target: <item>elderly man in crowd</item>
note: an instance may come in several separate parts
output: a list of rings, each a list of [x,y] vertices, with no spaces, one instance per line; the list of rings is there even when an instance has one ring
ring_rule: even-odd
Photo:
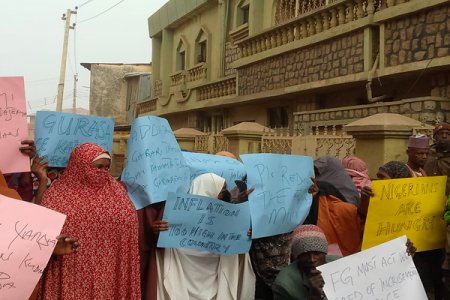
[[[434,129],[433,133],[435,144],[432,145],[429,152],[427,161],[425,165],[425,170],[429,176],[434,176],[443,175],[447,176],[446,192],[447,198],[450,194],[450,124],[446,123],[440,123]],[[447,239],[445,260],[442,266],[443,272],[443,277],[445,288],[444,295],[445,299],[450,299],[450,224],[447,227]]]
[[[416,177],[427,176],[425,170],[423,169],[427,160],[428,153],[429,149],[429,138],[425,135],[420,134],[409,137],[408,143],[408,147],[406,152],[408,156],[407,166],[410,170],[412,177]]]

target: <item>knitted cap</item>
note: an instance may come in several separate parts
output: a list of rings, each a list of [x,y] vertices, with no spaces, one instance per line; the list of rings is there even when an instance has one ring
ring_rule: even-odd
[[[297,227],[292,234],[292,248],[291,246],[293,256],[297,259],[297,256],[307,252],[313,251],[322,252],[326,254],[328,251],[328,243],[326,239],[325,235],[321,229],[315,225],[302,225]]]
[[[450,124],[446,123],[440,123],[438,124],[437,124],[433,131],[433,136],[435,136],[439,131],[444,130],[449,130],[450,132]]]

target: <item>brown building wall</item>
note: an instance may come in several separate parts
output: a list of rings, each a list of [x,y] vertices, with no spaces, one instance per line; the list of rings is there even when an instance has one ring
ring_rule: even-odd
[[[363,32],[359,31],[345,35],[335,39],[326,41],[319,44],[303,48],[244,67],[238,70],[239,86],[239,95],[246,95],[274,89],[341,76],[362,72],[364,68],[363,45]]]
[[[394,66],[402,64],[441,57],[449,55],[450,43],[450,3],[442,6],[426,11],[415,14],[403,16],[400,18],[387,22],[385,26],[385,62],[386,66]]]

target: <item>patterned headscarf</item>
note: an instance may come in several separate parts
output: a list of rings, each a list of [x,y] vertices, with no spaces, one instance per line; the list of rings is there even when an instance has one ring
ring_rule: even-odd
[[[411,177],[411,173],[409,169],[405,163],[398,161],[391,161],[378,168],[381,170],[385,172],[389,175],[389,177],[393,179],[400,178],[406,178]]]
[[[321,252],[326,254],[328,251],[328,243],[325,236],[323,232],[318,226],[314,225],[302,225],[297,227],[292,234],[292,253],[294,258],[296,258],[300,255],[304,253],[314,251]]]
[[[60,257],[56,260],[51,260],[47,268],[43,281],[42,298],[47,299],[57,299],[60,295],[72,299],[140,299],[140,271],[138,241],[138,223],[136,211],[123,186],[118,182],[105,170],[96,168],[91,162],[99,155],[107,151],[96,144],[88,143],[77,146],[71,153],[67,167],[64,173],[44,194],[42,205],[68,216],[61,233],[79,238],[80,246],[76,254]]]
[[[368,172],[368,168],[366,163],[362,160],[355,156],[348,156],[343,159],[342,163],[348,175],[350,176],[358,191],[361,192],[361,189],[365,186],[371,187],[372,185]]]

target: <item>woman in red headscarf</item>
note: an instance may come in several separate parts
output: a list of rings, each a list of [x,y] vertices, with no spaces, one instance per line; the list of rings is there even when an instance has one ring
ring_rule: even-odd
[[[139,257],[138,242],[138,222],[136,212],[123,186],[114,179],[109,173],[110,157],[106,150],[95,144],[88,143],[77,146],[73,151],[70,157],[67,168],[61,178],[57,181],[45,192],[42,205],[67,215],[66,222],[62,230],[63,234],[77,237],[81,245],[76,254],[52,258],[43,276],[39,299],[140,299]]]
[[[342,163],[345,169],[355,185],[355,186],[360,194],[362,189],[366,186],[372,187],[371,180],[368,173],[368,169],[367,165],[364,161],[359,158],[355,156],[348,156],[343,159]]]

